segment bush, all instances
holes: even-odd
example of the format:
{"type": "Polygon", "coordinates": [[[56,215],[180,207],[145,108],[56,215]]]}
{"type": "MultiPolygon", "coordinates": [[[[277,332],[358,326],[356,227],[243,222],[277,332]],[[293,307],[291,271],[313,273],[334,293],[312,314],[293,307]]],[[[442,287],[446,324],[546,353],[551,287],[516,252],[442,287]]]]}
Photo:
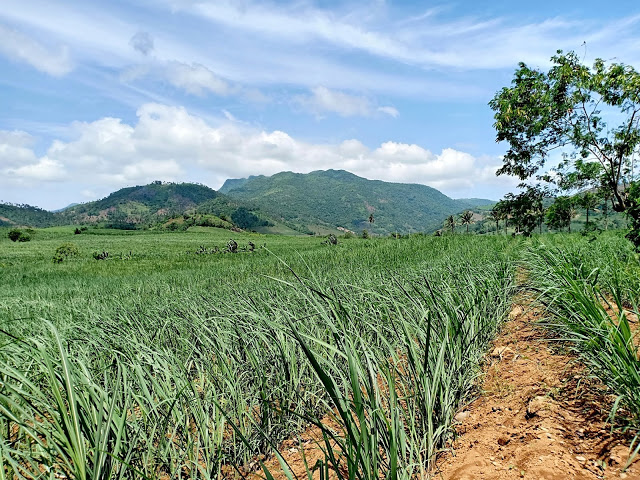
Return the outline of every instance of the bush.
{"type": "Polygon", "coordinates": [[[15,242],[19,240],[20,236],[22,235],[22,231],[19,229],[14,229],[16,228],[12,229],[8,232],[8,237],[11,241],[15,242]]]}
{"type": "Polygon", "coordinates": [[[368,239],[370,236],[368,230],[364,229],[362,232],[361,238],[362,237],[364,239],[368,239]]]}
{"type": "Polygon", "coordinates": [[[12,228],[8,233],[8,238],[14,242],[27,242],[31,240],[31,234],[36,232],[34,230],[28,229],[25,231],[16,228],[12,228]]]}
{"type": "Polygon", "coordinates": [[[78,255],[79,251],[76,245],[68,242],[61,245],[57,248],[53,257],[53,263],[62,263],[66,259],[70,257],[74,257],[78,255]]]}

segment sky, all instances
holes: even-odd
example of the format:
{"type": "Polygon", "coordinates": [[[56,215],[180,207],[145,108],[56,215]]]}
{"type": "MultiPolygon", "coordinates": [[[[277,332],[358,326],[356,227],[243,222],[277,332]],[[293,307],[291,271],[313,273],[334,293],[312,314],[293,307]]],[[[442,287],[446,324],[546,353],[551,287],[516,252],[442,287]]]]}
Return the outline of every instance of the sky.
{"type": "Polygon", "coordinates": [[[587,64],[598,58],[640,67],[640,3],[633,1],[420,1],[270,1],[142,0],[132,1],[1,0],[0,11],[0,201],[31,204],[50,209],[101,198],[122,187],[145,184],[155,180],[202,183],[217,189],[228,179],[285,171],[306,172],[324,169],[345,169],[366,178],[429,185],[454,198],[476,197],[497,199],[517,186],[517,180],[495,174],[507,145],[496,143],[492,112],[487,104],[500,88],[508,86],[520,61],[545,70],[557,49],[576,51],[587,64]]]}

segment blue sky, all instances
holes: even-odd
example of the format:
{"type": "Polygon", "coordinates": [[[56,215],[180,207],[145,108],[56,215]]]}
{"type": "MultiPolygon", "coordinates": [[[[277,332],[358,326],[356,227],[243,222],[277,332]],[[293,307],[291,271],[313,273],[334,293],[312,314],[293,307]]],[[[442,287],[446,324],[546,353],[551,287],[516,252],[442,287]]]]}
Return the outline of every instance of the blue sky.
{"type": "Polygon", "coordinates": [[[640,66],[640,6],[636,2],[508,1],[411,2],[259,1],[152,0],[126,1],[3,0],[0,17],[0,200],[38,205],[50,209],[99,198],[119,188],[157,180],[201,182],[217,189],[225,179],[290,170],[301,172],[340,167],[367,178],[427,184],[453,197],[484,197],[498,199],[518,182],[494,174],[506,147],[495,143],[492,115],[487,103],[499,88],[508,85],[519,60],[544,69],[557,49],[576,50],[588,64],[598,57],[640,66]]]}

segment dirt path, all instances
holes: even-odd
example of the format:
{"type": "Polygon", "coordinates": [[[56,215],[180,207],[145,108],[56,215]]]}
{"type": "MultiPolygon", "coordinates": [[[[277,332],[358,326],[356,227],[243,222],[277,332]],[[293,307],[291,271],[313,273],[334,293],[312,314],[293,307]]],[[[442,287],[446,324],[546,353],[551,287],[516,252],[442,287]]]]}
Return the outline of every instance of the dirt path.
{"type": "Polygon", "coordinates": [[[582,368],[573,357],[554,351],[544,337],[542,330],[533,326],[538,313],[530,309],[528,300],[521,296],[497,339],[485,369],[481,396],[456,416],[458,423],[455,428],[459,434],[450,451],[438,460],[433,478],[450,480],[531,478],[548,480],[616,478],[640,479],[640,462],[635,462],[625,473],[621,472],[628,457],[629,438],[610,433],[610,427],[605,422],[613,399],[604,394],[603,386],[586,378],[582,368]]]}

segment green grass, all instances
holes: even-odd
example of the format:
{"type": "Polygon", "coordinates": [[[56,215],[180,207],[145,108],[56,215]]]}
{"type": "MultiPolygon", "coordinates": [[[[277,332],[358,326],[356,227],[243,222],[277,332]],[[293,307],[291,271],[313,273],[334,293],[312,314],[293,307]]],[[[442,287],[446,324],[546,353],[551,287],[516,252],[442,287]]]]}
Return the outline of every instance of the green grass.
{"type": "Polygon", "coordinates": [[[615,397],[610,416],[611,421],[622,425],[636,434],[636,441],[640,430],[640,350],[637,339],[639,333],[637,324],[632,326],[630,314],[638,315],[640,299],[640,264],[631,244],[618,236],[604,235],[590,241],[576,236],[564,235],[544,238],[541,242],[535,242],[526,257],[526,264],[531,274],[530,278],[531,286],[539,292],[539,299],[546,309],[547,316],[543,324],[558,340],[566,343],[578,354],[591,373],[597,376],[615,397]]]}
{"type": "Polygon", "coordinates": [[[428,237],[357,239],[340,240],[337,246],[324,245],[319,238],[277,237],[202,229],[179,233],[89,231],[75,236],[72,228],[39,229],[30,243],[16,244],[0,238],[0,327],[3,331],[0,355],[0,447],[5,467],[0,476],[29,478],[55,470],[75,478],[215,478],[224,464],[240,466],[327,415],[336,415],[340,431],[325,430],[328,445],[324,468],[341,471],[351,478],[405,478],[426,473],[433,457],[450,436],[449,424],[458,406],[469,394],[478,371],[478,362],[509,308],[513,287],[514,259],[522,242],[510,238],[428,237]],[[202,246],[224,248],[231,235],[242,248],[251,240],[257,247],[254,253],[194,254],[202,246]],[[80,254],[55,265],[51,260],[58,245],[73,241],[80,254]],[[109,251],[108,260],[93,260],[93,251],[109,251]]]}

